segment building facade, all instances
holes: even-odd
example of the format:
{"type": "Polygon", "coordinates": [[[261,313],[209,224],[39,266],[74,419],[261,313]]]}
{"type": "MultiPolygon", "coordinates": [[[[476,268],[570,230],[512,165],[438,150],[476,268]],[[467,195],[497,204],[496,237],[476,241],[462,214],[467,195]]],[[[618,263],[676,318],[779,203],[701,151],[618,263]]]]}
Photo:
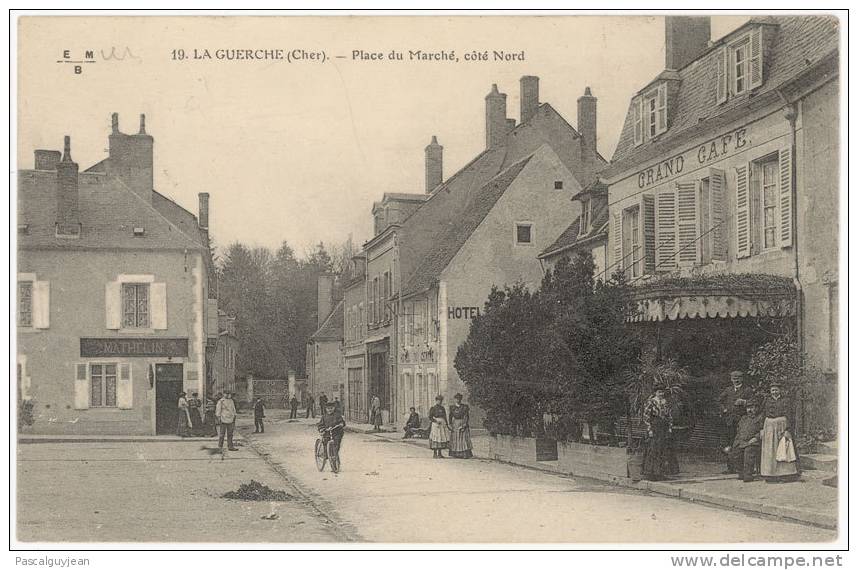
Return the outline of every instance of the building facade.
{"type": "Polygon", "coordinates": [[[345,415],[348,420],[361,423],[368,423],[369,419],[366,382],[367,382],[367,358],[365,341],[367,332],[366,313],[366,260],[364,252],[360,252],[352,258],[349,266],[343,276],[344,316],[343,347],[343,359],[345,391],[345,415]]]}
{"type": "MultiPolygon", "coordinates": [[[[343,379],[343,366],[342,351],[344,335],[344,304],[341,298],[340,286],[334,275],[324,274],[318,277],[318,328],[308,341],[306,362],[307,380],[307,391],[317,399],[319,395],[325,394],[329,401],[344,400],[345,385],[343,379]]],[[[290,386],[290,394],[296,394],[302,399],[303,390],[299,391],[295,386],[290,386]]]]}
{"type": "Polygon", "coordinates": [[[218,332],[210,330],[209,312],[217,308],[208,242],[208,195],[200,195],[200,220],[153,189],[153,138],[146,133],[143,115],[137,135],[121,134],[117,114],[113,115],[108,158],[82,172],[72,158],[70,139],[66,137],[64,151],[36,150],[34,169],[18,171],[17,366],[21,399],[32,402],[34,423],[24,428],[34,433],[115,434],[146,434],[175,433],[178,415],[176,406],[180,391],[206,393],[207,364],[218,332]]]}

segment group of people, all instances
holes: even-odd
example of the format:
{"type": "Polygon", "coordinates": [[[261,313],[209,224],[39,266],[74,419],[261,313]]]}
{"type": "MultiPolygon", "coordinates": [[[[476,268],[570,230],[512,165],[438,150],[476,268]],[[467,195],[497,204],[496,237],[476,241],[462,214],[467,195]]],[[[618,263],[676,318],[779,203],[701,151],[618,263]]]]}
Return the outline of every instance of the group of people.
{"type": "MultiPolygon", "coordinates": [[[[768,383],[768,393],[760,406],[756,399],[754,390],[744,382],[744,374],[739,370],[730,373],[731,385],[722,392],[719,399],[720,413],[725,424],[726,438],[724,450],[727,457],[727,473],[736,474],[743,482],[753,482],[757,473],[768,483],[789,482],[798,480],[800,473],[798,456],[793,439],[794,423],[794,408],[792,400],[784,393],[780,384],[775,382],[768,383]]],[[[653,394],[644,405],[643,420],[647,430],[647,437],[642,472],[644,479],[659,480],[680,472],[672,439],[673,419],[666,386],[656,385],[653,394]]]]}
{"type": "MultiPolygon", "coordinates": [[[[455,402],[448,413],[443,404],[443,396],[439,395],[435,397],[436,403],[429,411],[430,428],[429,437],[430,447],[433,451],[433,457],[438,459],[443,458],[442,449],[448,449],[448,457],[466,459],[473,457],[469,421],[469,406],[462,403],[463,396],[457,393],[454,397],[455,402]]],[[[409,429],[419,428],[419,417],[411,407],[411,415],[406,425],[406,435],[409,429]]]]}
{"type": "Polygon", "coordinates": [[[177,434],[182,437],[196,436],[201,437],[219,437],[219,447],[223,448],[225,436],[229,450],[235,450],[233,443],[233,437],[237,412],[232,392],[228,390],[222,393],[219,392],[206,400],[204,405],[197,392],[193,392],[189,399],[186,392],[181,392],[179,396],[178,407],[177,434]]]}

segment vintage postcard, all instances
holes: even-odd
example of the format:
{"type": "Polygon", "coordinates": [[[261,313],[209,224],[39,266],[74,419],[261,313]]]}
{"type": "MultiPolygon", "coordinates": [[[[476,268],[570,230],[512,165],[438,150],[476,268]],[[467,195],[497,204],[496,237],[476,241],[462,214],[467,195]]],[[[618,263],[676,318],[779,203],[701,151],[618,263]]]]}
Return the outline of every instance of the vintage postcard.
{"type": "Polygon", "coordinates": [[[215,543],[312,544],[686,544],[761,543],[831,545],[845,527],[838,517],[844,472],[840,324],[841,74],[845,21],[838,13],[694,14],[231,14],[25,14],[13,18],[16,164],[13,168],[13,282],[16,444],[13,541],[17,544],[215,543]]]}

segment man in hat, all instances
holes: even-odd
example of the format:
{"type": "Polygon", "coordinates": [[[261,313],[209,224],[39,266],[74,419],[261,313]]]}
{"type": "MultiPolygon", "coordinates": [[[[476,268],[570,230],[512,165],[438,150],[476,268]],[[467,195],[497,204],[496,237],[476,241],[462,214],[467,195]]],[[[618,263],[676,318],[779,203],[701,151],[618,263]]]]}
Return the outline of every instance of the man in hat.
{"type": "MultiPolygon", "coordinates": [[[[725,438],[725,453],[736,437],[738,422],[745,413],[747,401],[753,398],[753,390],[744,383],[744,374],[740,371],[731,371],[730,376],[731,385],[722,392],[719,398],[720,413],[726,429],[725,438]]],[[[727,473],[737,473],[737,466],[733,465],[728,451],[727,473]]]]}
{"type": "Polygon", "coordinates": [[[236,412],[235,402],[232,398],[234,392],[227,390],[222,398],[217,402],[215,414],[219,422],[219,448],[223,449],[224,435],[227,439],[228,450],[233,451],[237,450],[233,444],[233,435],[235,426],[236,412]]]}
{"type": "Polygon", "coordinates": [[[740,478],[745,482],[752,482],[754,478],[754,472],[759,470],[761,442],[760,435],[763,425],[763,418],[758,412],[757,402],[749,399],[746,404],[746,413],[738,420],[736,435],[729,449],[730,462],[736,467],[740,478]]]}
{"type": "Polygon", "coordinates": [[[338,453],[344,433],[344,428],[346,424],[345,420],[333,401],[326,403],[325,410],[320,419],[317,425],[319,432],[323,434],[323,441],[327,442],[329,438],[333,438],[337,452],[338,453]]]}

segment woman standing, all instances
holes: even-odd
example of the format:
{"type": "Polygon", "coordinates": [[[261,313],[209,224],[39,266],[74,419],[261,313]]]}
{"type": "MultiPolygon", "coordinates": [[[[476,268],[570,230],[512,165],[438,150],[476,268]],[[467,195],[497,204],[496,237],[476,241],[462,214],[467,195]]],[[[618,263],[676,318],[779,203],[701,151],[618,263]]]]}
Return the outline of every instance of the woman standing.
{"type": "Polygon", "coordinates": [[[214,397],[210,396],[206,398],[205,407],[205,415],[204,422],[206,426],[207,435],[216,437],[218,435],[217,422],[215,414],[216,403],[220,396],[220,393],[214,397]]]}
{"type": "Polygon", "coordinates": [[[769,389],[769,394],[764,401],[763,410],[765,418],[761,435],[761,456],[760,473],[767,483],[790,482],[798,480],[800,474],[798,459],[792,436],[794,406],[791,399],[784,395],[778,383],[771,383],[769,389]]]}
{"type": "Polygon", "coordinates": [[[448,447],[449,433],[449,429],[447,421],[447,412],[443,405],[443,396],[439,395],[435,397],[436,403],[429,411],[429,417],[431,424],[429,439],[430,441],[430,447],[433,451],[433,458],[443,458],[441,450],[448,447]]]}
{"type": "Polygon", "coordinates": [[[191,421],[189,411],[189,404],[186,398],[186,392],[181,392],[179,396],[178,405],[177,403],[178,410],[177,435],[181,437],[186,437],[190,435],[191,421]]]}
{"type": "Polygon", "coordinates": [[[645,403],[643,413],[643,420],[647,429],[647,445],[645,450],[642,470],[644,479],[656,481],[661,480],[674,471],[675,463],[670,440],[673,420],[669,404],[665,396],[664,386],[656,385],[654,394],[645,403]]]}
{"type": "Polygon", "coordinates": [[[462,403],[463,396],[458,392],[454,397],[455,403],[451,407],[449,415],[449,421],[451,432],[449,446],[449,453],[450,457],[459,458],[472,458],[472,445],[469,426],[469,406],[462,403]]]}
{"type": "Polygon", "coordinates": [[[191,431],[193,435],[198,436],[202,435],[202,426],[203,420],[201,412],[202,402],[199,398],[198,392],[194,392],[188,402],[191,425],[191,431]]]}

